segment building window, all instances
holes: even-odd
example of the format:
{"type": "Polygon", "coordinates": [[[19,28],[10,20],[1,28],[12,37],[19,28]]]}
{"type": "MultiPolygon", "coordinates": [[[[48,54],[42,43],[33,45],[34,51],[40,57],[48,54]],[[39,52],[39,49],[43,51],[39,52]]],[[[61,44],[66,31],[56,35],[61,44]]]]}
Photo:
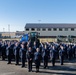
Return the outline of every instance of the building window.
{"type": "Polygon", "coordinates": [[[35,31],[35,29],[33,28],[30,29],[33,31],[35,31]]]}
{"type": "Polygon", "coordinates": [[[59,31],[62,31],[64,29],[60,28],[59,27],[59,31]]]}
{"type": "Polygon", "coordinates": [[[44,28],[41,30],[46,31],[46,29],[44,28]]]}
{"type": "Polygon", "coordinates": [[[57,31],[57,28],[53,28],[54,31],[57,31]]]}
{"type": "Polygon", "coordinates": [[[68,28],[65,28],[65,31],[68,31],[68,28]]]}
{"type": "Polygon", "coordinates": [[[71,31],[74,31],[74,28],[71,28],[71,31]]]}
{"type": "Polygon", "coordinates": [[[51,31],[51,28],[48,28],[48,31],[51,31]]]}
{"type": "Polygon", "coordinates": [[[38,28],[37,31],[40,31],[40,28],[38,28]]]}
{"type": "Polygon", "coordinates": [[[29,31],[29,28],[27,28],[26,31],[29,31]]]}

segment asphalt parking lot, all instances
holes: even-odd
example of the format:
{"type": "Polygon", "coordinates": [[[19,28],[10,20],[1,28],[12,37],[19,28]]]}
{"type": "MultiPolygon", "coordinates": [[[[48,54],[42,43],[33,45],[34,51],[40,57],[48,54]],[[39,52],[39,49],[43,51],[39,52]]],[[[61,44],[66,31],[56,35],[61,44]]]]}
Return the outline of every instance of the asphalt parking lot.
{"type": "MultiPolygon", "coordinates": [[[[43,64],[41,64],[40,71],[41,72],[37,73],[35,71],[35,66],[33,66],[33,72],[28,72],[28,70],[26,66],[25,68],[21,68],[21,65],[17,66],[15,66],[15,62],[11,62],[13,63],[9,65],[7,65],[7,61],[1,61],[1,58],[0,61],[0,75],[76,75],[76,59],[69,61],[68,60],[66,61],[65,62],[63,66],[60,65],[59,61],[56,62],[56,66],[54,67],[53,68],[50,61],[49,66],[49,68],[45,69],[43,69],[43,64]]],[[[27,62],[26,65],[27,66],[27,62]]],[[[21,64],[21,63],[20,62],[20,64],[21,64]]]]}

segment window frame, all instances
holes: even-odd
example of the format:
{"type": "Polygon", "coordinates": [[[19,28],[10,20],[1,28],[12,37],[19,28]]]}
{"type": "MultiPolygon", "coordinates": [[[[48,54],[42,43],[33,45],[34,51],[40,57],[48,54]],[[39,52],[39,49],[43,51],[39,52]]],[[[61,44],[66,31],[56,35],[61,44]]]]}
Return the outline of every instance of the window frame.
{"type": "Polygon", "coordinates": [[[29,31],[29,28],[26,28],[26,31],[29,31]]]}
{"type": "Polygon", "coordinates": [[[31,31],[35,31],[35,28],[31,28],[31,31]]]}
{"type": "Polygon", "coordinates": [[[57,31],[57,28],[53,28],[53,31],[57,31]]]}
{"type": "Polygon", "coordinates": [[[42,28],[42,31],[46,31],[46,28],[42,28]]]}
{"type": "Polygon", "coordinates": [[[48,31],[51,31],[51,28],[48,28],[48,31]]]}
{"type": "Polygon", "coordinates": [[[72,28],[71,27],[71,31],[74,31],[76,29],[72,28]]]}
{"type": "Polygon", "coordinates": [[[63,28],[59,28],[59,31],[63,31],[63,28]]]}
{"type": "Polygon", "coordinates": [[[65,31],[68,31],[68,28],[65,28],[65,31]]]}
{"type": "Polygon", "coordinates": [[[37,27],[37,31],[40,31],[42,29],[38,28],[37,27]]]}

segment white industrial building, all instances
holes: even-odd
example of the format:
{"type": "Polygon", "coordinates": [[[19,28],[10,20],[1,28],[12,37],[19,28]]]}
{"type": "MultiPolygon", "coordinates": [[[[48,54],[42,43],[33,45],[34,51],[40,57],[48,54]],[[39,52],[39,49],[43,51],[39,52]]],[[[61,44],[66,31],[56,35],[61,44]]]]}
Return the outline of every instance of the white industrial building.
{"type": "MultiPolygon", "coordinates": [[[[48,38],[50,41],[54,41],[59,40],[67,41],[71,39],[73,42],[76,42],[76,24],[68,24],[70,23],[65,24],[61,23],[63,24],[59,23],[60,24],[56,23],[51,24],[53,23],[48,24],[50,23],[27,23],[25,26],[25,34],[28,34],[30,32],[39,32],[40,34],[40,39],[41,37],[43,41],[43,38],[48,38]],[[52,40],[50,40],[50,39],[51,39],[52,40]]],[[[44,39],[44,40],[45,40],[46,39],[44,39]]]]}
{"type": "Polygon", "coordinates": [[[42,23],[27,23],[25,27],[25,33],[34,32],[39,32],[40,34],[40,36],[45,36],[49,37],[54,36],[54,37],[59,36],[66,36],[71,35],[72,36],[76,36],[76,24],[59,24],[61,23],[57,24],[50,24],[46,23],[48,24],[42,23]]]}

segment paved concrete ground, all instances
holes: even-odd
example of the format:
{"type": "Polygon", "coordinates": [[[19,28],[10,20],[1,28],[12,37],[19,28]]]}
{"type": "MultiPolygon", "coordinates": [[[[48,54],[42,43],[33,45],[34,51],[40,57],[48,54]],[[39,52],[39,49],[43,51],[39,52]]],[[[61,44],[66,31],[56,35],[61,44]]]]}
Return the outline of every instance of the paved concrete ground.
{"type": "MultiPolygon", "coordinates": [[[[21,68],[21,65],[17,66],[15,66],[15,62],[11,62],[13,63],[9,65],[7,65],[7,61],[1,61],[0,59],[0,75],[76,75],[76,59],[73,60],[72,59],[69,63],[69,61],[65,61],[64,65],[62,67],[59,62],[58,60],[55,67],[53,67],[52,68],[51,63],[49,63],[49,69],[43,69],[43,66],[40,67],[40,72],[39,73],[35,73],[35,66],[33,66],[33,72],[31,72],[29,73],[27,68],[21,68]]],[[[41,65],[43,65],[42,63],[41,65]]]]}

